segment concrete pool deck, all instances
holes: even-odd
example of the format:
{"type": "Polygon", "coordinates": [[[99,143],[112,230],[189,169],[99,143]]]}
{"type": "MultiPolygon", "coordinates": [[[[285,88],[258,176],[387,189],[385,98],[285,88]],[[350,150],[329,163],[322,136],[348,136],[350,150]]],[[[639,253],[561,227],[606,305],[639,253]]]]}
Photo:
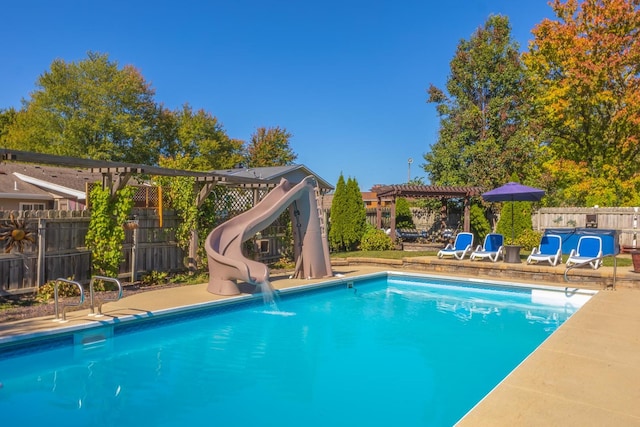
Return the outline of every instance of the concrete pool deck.
{"type": "MultiPolygon", "coordinates": [[[[459,422],[458,426],[537,426],[544,425],[583,426],[640,426],[640,318],[640,290],[632,277],[624,286],[618,286],[616,290],[602,290],[588,302],[459,422]]],[[[80,310],[67,313],[68,322],[63,324],[53,322],[53,316],[5,323],[0,325],[0,339],[21,334],[28,334],[90,323],[111,318],[142,314],[168,309],[226,299],[207,292],[204,284],[154,290],[127,296],[119,301],[105,303],[102,310],[105,316],[97,319],[87,316],[89,310],[80,310]]],[[[418,271],[390,266],[372,266],[336,265],[333,271],[347,277],[388,270],[425,273],[422,268],[418,271]]],[[[329,280],[325,279],[314,280],[290,279],[285,275],[274,275],[271,282],[274,288],[281,289],[329,280]]],[[[572,283],[570,287],[600,288],[590,284],[572,283]]],[[[542,284],[566,287],[565,282],[551,281],[542,284]]]]}

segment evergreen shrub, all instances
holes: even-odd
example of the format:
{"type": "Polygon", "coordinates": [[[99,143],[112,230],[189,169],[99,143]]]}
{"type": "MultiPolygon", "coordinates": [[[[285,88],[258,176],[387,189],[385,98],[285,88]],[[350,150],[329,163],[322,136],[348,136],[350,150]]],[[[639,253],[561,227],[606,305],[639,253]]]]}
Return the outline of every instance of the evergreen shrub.
{"type": "Polygon", "coordinates": [[[394,247],[393,243],[390,237],[382,230],[371,227],[364,233],[361,242],[361,250],[366,251],[375,251],[392,250],[394,247]]]}
{"type": "Polygon", "coordinates": [[[474,246],[482,243],[486,235],[491,232],[491,227],[485,215],[484,209],[479,205],[473,204],[470,208],[470,225],[471,231],[474,235],[474,246]]]}

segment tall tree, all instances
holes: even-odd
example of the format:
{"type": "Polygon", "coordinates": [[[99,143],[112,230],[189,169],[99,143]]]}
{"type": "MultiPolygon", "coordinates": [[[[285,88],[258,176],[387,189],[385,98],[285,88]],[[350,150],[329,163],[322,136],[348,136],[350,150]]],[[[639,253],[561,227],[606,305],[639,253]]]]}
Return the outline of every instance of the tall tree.
{"type": "Polygon", "coordinates": [[[0,109],[0,142],[1,146],[6,147],[6,140],[10,127],[14,122],[16,118],[17,113],[15,109],[13,107],[6,109],[0,109]]]}
{"type": "Polygon", "coordinates": [[[553,157],[546,165],[548,187],[555,190],[551,195],[554,204],[637,205],[640,200],[640,177],[637,166],[640,156],[640,0],[585,0],[580,3],[576,0],[555,0],[551,3],[558,20],[545,19],[533,29],[534,38],[523,58],[529,70],[534,87],[533,97],[537,121],[546,129],[541,142],[552,150],[553,157]]]}
{"type": "MultiPolygon", "coordinates": [[[[163,110],[161,117],[161,132],[167,141],[165,154],[159,160],[159,166],[176,169],[204,171],[229,168],[243,161],[243,142],[229,137],[216,117],[203,110],[195,111],[186,103],[182,108],[173,112],[163,110]]],[[[194,204],[197,193],[195,178],[182,176],[176,177],[158,177],[157,179],[163,186],[168,206],[176,211],[182,220],[176,228],[176,238],[179,245],[187,250],[194,229],[203,234],[210,231],[212,219],[216,217],[214,203],[207,203],[199,207],[194,204]]]]}
{"type": "Polygon", "coordinates": [[[366,226],[366,210],[359,185],[356,179],[351,177],[347,180],[346,187],[347,199],[346,203],[347,207],[346,222],[345,232],[343,238],[344,242],[348,250],[356,250],[365,232],[366,226]]]}
{"type": "Polygon", "coordinates": [[[350,178],[345,182],[342,172],[337,183],[332,204],[330,218],[329,243],[334,250],[344,250],[351,251],[356,249],[364,234],[366,227],[366,211],[359,186],[355,178],[350,178]]]}
{"type": "Polygon", "coordinates": [[[216,117],[201,109],[196,112],[186,103],[181,109],[170,114],[166,112],[162,115],[165,126],[163,133],[167,140],[165,154],[162,161],[166,166],[182,169],[208,171],[206,170],[230,168],[242,162],[244,152],[243,141],[230,138],[216,117]]]}
{"type": "Polygon", "coordinates": [[[535,147],[530,139],[527,129],[526,77],[524,68],[520,60],[519,45],[511,39],[511,30],[507,17],[496,15],[489,17],[485,25],[477,30],[470,39],[461,41],[450,64],[451,73],[447,81],[447,95],[432,84],[428,91],[428,102],[435,103],[441,121],[438,140],[424,156],[426,163],[422,165],[434,185],[478,185],[491,188],[503,183],[516,170],[526,176],[536,169],[529,169],[535,147]]]}
{"type": "Polygon", "coordinates": [[[291,165],[297,157],[289,145],[289,141],[292,135],[284,129],[277,127],[268,129],[260,126],[252,136],[247,148],[247,156],[246,160],[249,167],[261,167],[291,165]]]}
{"type": "Polygon", "coordinates": [[[328,237],[329,243],[332,249],[337,250],[344,250],[346,247],[343,241],[343,237],[346,219],[347,211],[346,205],[347,197],[346,183],[343,174],[341,173],[338,179],[335,189],[330,212],[330,225],[328,237]]]}
{"type": "Polygon", "coordinates": [[[68,63],[60,59],[54,60],[50,69],[39,77],[29,100],[23,100],[23,105],[14,123],[10,126],[6,141],[8,147],[46,153],[97,159],[151,164],[155,164],[161,145],[154,130],[158,109],[154,101],[154,91],[137,69],[129,65],[120,68],[117,63],[109,60],[107,55],[89,52],[86,60],[68,63]]]}

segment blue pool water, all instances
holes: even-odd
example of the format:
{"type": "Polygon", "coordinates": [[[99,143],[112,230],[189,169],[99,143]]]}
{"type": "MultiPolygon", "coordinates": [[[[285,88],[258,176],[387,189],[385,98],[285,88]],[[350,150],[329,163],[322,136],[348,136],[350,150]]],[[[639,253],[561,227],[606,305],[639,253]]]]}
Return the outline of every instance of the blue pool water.
{"type": "MultiPolygon", "coordinates": [[[[455,284],[446,280],[385,275],[281,297],[276,311],[257,300],[198,312],[157,322],[137,322],[104,328],[95,334],[107,337],[104,341],[84,345],[55,342],[33,348],[0,351],[0,410],[3,425],[40,426],[62,424],[69,426],[174,426],[179,425],[202,426],[448,426],[454,424],[559,326],[585,301],[584,295],[566,299],[564,294],[551,291],[455,284]]],[[[78,342],[92,333],[75,334],[78,342]]]]}

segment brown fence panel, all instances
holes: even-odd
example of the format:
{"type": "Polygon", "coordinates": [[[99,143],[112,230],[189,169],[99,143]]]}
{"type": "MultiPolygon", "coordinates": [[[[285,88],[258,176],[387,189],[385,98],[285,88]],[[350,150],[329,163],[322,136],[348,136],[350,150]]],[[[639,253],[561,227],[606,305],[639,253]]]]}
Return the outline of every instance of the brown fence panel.
{"type": "Polygon", "coordinates": [[[32,254],[27,255],[3,254],[0,257],[0,295],[18,293],[23,289],[34,289],[36,281],[36,272],[37,258],[32,254]]]}
{"type": "MultiPolygon", "coordinates": [[[[15,217],[27,220],[31,229],[39,235],[37,244],[26,246],[23,254],[13,254],[0,255],[0,295],[33,292],[39,284],[60,278],[70,278],[85,284],[91,279],[91,254],[85,246],[85,238],[90,221],[89,212],[85,211],[20,211],[4,212],[0,211],[0,220],[8,220],[12,213],[15,217]],[[41,237],[44,238],[44,255],[38,252],[41,237]],[[41,278],[37,275],[40,266],[41,278]],[[42,264],[37,263],[40,258],[42,264]]],[[[156,209],[134,209],[135,217],[139,225],[138,234],[137,270],[139,275],[152,271],[177,271],[183,269],[184,252],[176,245],[174,229],[180,219],[170,211],[162,216],[162,228],[160,224],[161,219],[156,209]]],[[[123,248],[123,262],[120,267],[121,276],[131,277],[131,259],[133,239],[133,230],[126,230],[123,248]]]]}
{"type": "Polygon", "coordinates": [[[44,259],[44,274],[43,283],[62,278],[73,280],[83,283],[88,282],[91,277],[91,253],[87,250],[74,250],[61,253],[60,252],[47,254],[44,259]]]}

